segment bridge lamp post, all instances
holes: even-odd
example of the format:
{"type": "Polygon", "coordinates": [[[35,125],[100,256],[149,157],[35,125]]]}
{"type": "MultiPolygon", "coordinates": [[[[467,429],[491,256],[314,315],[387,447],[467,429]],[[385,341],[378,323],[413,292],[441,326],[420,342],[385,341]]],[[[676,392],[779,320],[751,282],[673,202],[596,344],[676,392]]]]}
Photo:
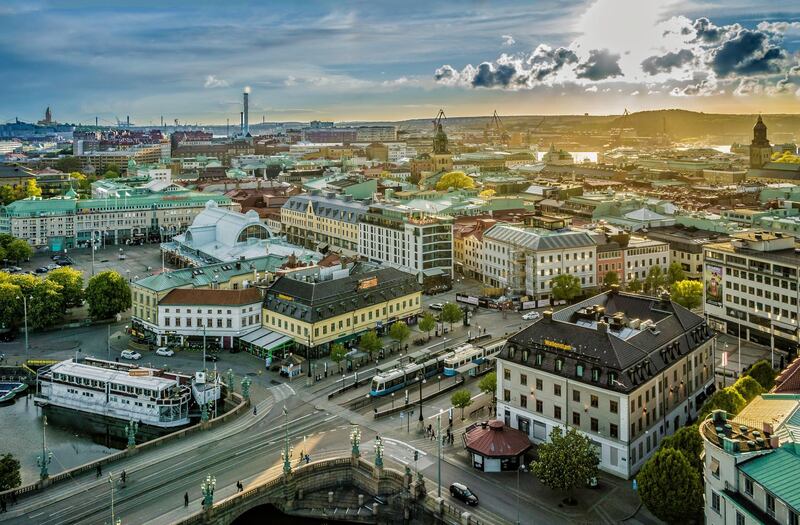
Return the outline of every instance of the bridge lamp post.
{"type": "Polygon", "coordinates": [[[423,395],[422,390],[423,386],[426,382],[426,380],[421,373],[417,377],[419,385],[419,416],[418,420],[422,426],[424,424],[423,411],[423,395]]]}
{"type": "Polygon", "coordinates": [[[359,447],[361,440],[361,432],[357,425],[353,425],[351,431],[350,435],[350,439],[352,447],[352,454],[355,458],[360,456],[360,451],[359,447]]]}
{"type": "Polygon", "coordinates": [[[441,419],[442,414],[443,410],[440,410],[437,419],[437,449],[438,453],[437,464],[438,462],[437,468],[438,482],[437,497],[441,498],[441,490],[442,486],[441,479],[441,471],[442,449],[441,419]]]}
{"type": "Polygon", "coordinates": [[[127,438],[127,444],[128,448],[133,448],[136,446],[135,437],[138,430],[138,422],[131,419],[129,423],[126,425],[125,430],[127,438]]]}
{"type": "Polygon", "coordinates": [[[227,372],[228,386],[230,393],[235,393],[234,374],[231,368],[229,368],[227,372]]]}
{"type": "Polygon", "coordinates": [[[111,525],[121,525],[121,519],[115,517],[115,510],[114,506],[115,502],[114,497],[114,479],[110,473],[108,476],[108,482],[110,486],[111,500],[111,508],[110,506],[111,514],[111,525]]]}
{"type": "Polygon", "coordinates": [[[383,468],[384,447],[381,436],[376,436],[374,448],[375,448],[375,465],[379,468],[383,468]]]}
{"type": "Polygon", "coordinates": [[[291,459],[293,449],[290,445],[289,441],[288,422],[288,411],[285,404],[283,408],[285,434],[284,449],[282,453],[283,465],[283,471],[286,476],[292,472],[291,459]]]}
{"type": "Polygon", "coordinates": [[[250,399],[250,386],[252,382],[249,377],[244,377],[241,382],[242,394],[243,398],[247,401],[251,400],[250,399]]]}
{"type": "Polygon", "coordinates": [[[40,477],[42,481],[49,477],[48,470],[48,466],[52,460],[53,455],[52,452],[48,451],[46,447],[46,435],[47,417],[43,415],[42,440],[42,455],[37,457],[37,464],[40,468],[40,477]]]}
{"type": "Polygon", "coordinates": [[[216,483],[216,478],[209,474],[206,478],[201,484],[201,492],[203,496],[203,508],[206,510],[210,509],[213,505],[213,499],[216,483]]]}

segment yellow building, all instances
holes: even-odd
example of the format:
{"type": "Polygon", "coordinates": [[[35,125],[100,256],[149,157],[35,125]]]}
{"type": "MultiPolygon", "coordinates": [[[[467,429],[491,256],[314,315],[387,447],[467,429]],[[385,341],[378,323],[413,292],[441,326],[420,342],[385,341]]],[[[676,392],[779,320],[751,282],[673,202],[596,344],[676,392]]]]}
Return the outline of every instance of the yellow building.
{"type": "Polygon", "coordinates": [[[288,242],[311,249],[322,248],[326,243],[329,247],[338,248],[348,255],[354,254],[358,251],[359,231],[359,222],[367,212],[367,206],[352,199],[351,195],[341,195],[329,196],[317,191],[291,197],[281,209],[281,220],[288,242]]]}
{"type": "Polygon", "coordinates": [[[368,331],[375,330],[380,335],[387,333],[390,326],[399,320],[415,324],[417,315],[421,312],[421,287],[417,282],[415,276],[393,268],[375,266],[362,263],[351,263],[345,268],[325,269],[315,268],[300,270],[279,277],[266,292],[262,319],[264,329],[291,337],[306,356],[315,357],[329,353],[331,344],[338,342],[352,347],[359,336],[368,331]]]}

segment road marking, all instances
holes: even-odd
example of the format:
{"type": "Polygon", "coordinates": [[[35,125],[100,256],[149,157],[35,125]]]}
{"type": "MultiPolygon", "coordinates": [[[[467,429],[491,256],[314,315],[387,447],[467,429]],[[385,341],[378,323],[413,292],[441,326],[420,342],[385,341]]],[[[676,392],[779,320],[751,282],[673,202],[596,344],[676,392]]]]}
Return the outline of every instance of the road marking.
{"type": "Polygon", "coordinates": [[[411,445],[405,442],[398,440],[390,438],[383,438],[383,441],[394,444],[398,445],[402,445],[410,449],[419,453],[423,456],[426,456],[427,454],[424,450],[418,449],[411,445]]]}
{"type": "Polygon", "coordinates": [[[29,518],[35,518],[44,514],[44,512],[40,512],[36,514],[31,514],[30,513],[29,518]]]}
{"type": "Polygon", "coordinates": [[[50,514],[50,515],[48,516],[53,517],[68,511],[74,507],[74,505],[72,505],[56,512],[50,514]]]}

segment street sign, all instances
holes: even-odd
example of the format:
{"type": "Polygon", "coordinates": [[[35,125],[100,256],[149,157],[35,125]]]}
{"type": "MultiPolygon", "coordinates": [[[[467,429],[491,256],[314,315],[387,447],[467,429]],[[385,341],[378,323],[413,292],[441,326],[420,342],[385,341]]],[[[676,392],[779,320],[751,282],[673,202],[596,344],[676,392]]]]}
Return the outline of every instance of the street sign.
{"type": "Polygon", "coordinates": [[[150,376],[152,375],[152,370],[146,369],[133,369],[129,370],[129,376],[135,377],[150,376]]]}

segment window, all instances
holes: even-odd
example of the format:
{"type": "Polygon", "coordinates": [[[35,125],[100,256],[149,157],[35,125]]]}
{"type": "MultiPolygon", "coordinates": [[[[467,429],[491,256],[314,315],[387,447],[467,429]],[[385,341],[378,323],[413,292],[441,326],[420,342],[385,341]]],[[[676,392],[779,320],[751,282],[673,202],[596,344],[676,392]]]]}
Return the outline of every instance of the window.
{"type": "Polygon", "coordinates": [[[713,491],[712,492],[712,497],[711,506],[714,511],[719,514],[720,512],[720,498],[719,494],[713,491]]]}
{"type": "Polygon", "coordinates": [[[596,432],[598,432],[599,428],[599,423],[597,418],[591,418],[590,421],[590,427],[591,431],[596,432]]]}
{"type": "Polygon", "coordinates": [[[597,408],[599,405],[599,400],[597,396],[593,395],[591,395],[590,398],[590,406],[594,408],[597,408]]]}
{"type": "Polygon", "coordinates": [[[610,437],[614,438],[618,438],[619,437],[618,426],[615,424],[610,424],[610,437]]]}
{"type": "Polygon", "coordinates": [[[576,390],[573,390],[573,401],[576,402],[580,402],[580,391],[576,390]]]}
{"type": "Polygon", "coordinates": [[[557,372],[561,372],[563,368],[563,359],[559,358],[557,358],[556,361],[556,367],[555,367],[557,372]]]}
{"type": "Polygon", "coordinates": [[[554,406],[554,418],[561,420],[561,407],[559,406],[554,406]]]}
{"type": "Polygon", "coordinates": [[[520,394],[520,406],[523,408],[527,408],[527,396],[524,394],[520,394]]]}
{"type": "Polygon", "coordinates": [[[797,525],[800,523],[800,519],[797,512],[794,511],[790,509],[788,510],[789,518],[789,525],[797,525]]]}
{"type": "Polygon", "coordinates": [[[540,400],[536,400],[536,412],[541,413],[543,412],[543,402],[540,400]]]}
{"type": "Polygon", "coordinates": [[[572,417],[572,421],[574,425],[579,426],[580,424],[580,413],[578,412],[573,412],[572,417]]]}
{"type": "Polygon", "coordinates": [[[745,478],[745,493],[750,496],[753,496],[753,482],[750,478],[745,478]]]}
{"type": "Polygon", "coordinates": [[[584,371],[584,367],[582,364],[578,364],[577,366],[576,364],[576,376],[579,377],[583,377],[584,371]]]}
{"type": "Polygon", "coordinates": [[[736,511],[736,525],[745,525],[746,521],[744,515],[743,515],[738,511],[736,511]]]}
{"type": "Polygon", "coordinates": [[[558,384],[554,384],[554,395],[559,396],[561,396],[561,385],[558,384]]]}
{"type": "Polygon", "coordinates": [[[524,386],[525,385],[527,385],[527,375],[525,374],[520,374],[520,384],[524,386]]]}
{"type": "Polygon", "coordinates": [[[543,390],[543,383],[541,379],[536,379],[536,390],[540,390],[539,391],[543,390]]]}
{"type": "Polygon", "coordinates": [[[504,369],[503,374],[504,380],[509,381],[511,380],[511,373],[510,369],[504,369]]]}
{"type": "Polygon", "coordinates": [[[504,401],[506,402],[510,402],[511,398],[511,395],[510,390],[506,389],[504,389],[504,401]]]}
{"type": "Polygon", "coordinates": [[[617,401],[611,400],[609,403],[609,409],[611,413],[617,414],[618,412],[618,403],[617,401]]]}
{"type": "Polygon", "coordinates": [[[773,495],[768,493],[766,495],[766,506],[767,514],[773,517],[774,517],[775,513],[775,499],[773,495]]]}

